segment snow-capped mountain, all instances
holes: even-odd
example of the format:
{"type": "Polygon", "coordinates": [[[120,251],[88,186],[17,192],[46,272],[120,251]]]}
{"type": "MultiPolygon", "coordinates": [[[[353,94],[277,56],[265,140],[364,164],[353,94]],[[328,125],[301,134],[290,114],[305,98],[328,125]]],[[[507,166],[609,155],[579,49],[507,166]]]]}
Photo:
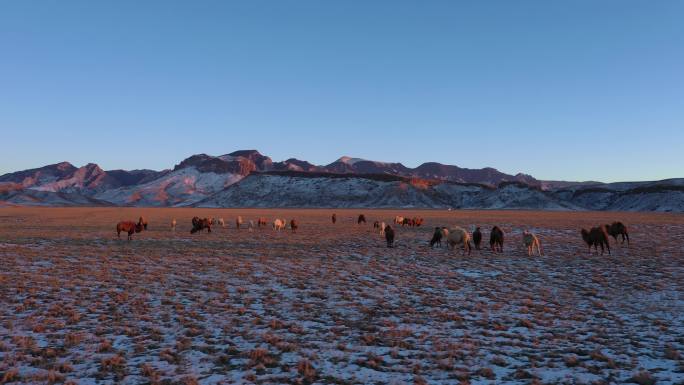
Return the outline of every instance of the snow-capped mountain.
{"type": "Polygon", "coordinates": [[[595,210],[665,211],[684,212],[684,178],[650,182],[623,182],[619,183],[540,181],[527,174],[508,175],[493,168],[471,169],[429,162],[412,169],[399,163],[373,161],[345,156],[327,165],[317,165],[294,158],[276,162],[255,150],[242,150],[218,156],[203,154],[192,155],[170,169],[160,171],[146,170],[104,170],[92,163],[80,167],[64,162],[0,176],[0,205],[44,205],[51,206],[86,205],[185,206],[192,205],[224,207],[396,207],[514,209],[595,210]]]}

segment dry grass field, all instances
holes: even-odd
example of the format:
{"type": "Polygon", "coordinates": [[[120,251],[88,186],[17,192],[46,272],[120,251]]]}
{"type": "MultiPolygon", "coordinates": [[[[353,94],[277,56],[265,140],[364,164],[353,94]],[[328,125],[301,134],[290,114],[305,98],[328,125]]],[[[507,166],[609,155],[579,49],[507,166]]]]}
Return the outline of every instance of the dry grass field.
{"type": "Polygon", "coordinates": [[[684,215],[587,212],[347,210],[245,210],[102,208],[0,208],[0,383],[157,384],[306,384],[310,383],[349,384],[684,384],[684,215]],[[496,223],[507,232],[503,255],[475,250],[471,256],[426,246],[434,226],[482,226],[487,244],[490,227],[496,223]],[[589,255],[578,229],[619,219],[629,226],[632,242],[630,248],[611,242],[612,256],[589,255]],[[397,215],[425,217],[426,224],[419,228],[397,228],[396,248],[389,249],[371,223],[375,220],[390,222],[397,215]],[[255,221],[257,217],[299,219],[299,232],[234,229],[236,215],[255,221]],[[149,230],[135,235],[133,241],[116,238],[114,227],[119,220],[135,220],[142,214],[149,220],[149,230]],[[191,216],[224,217],[230,227],[190,235],[191,216]],[[540,235],[546,255],[529,258],[520,243],[520,233],[526,227],[540,235]],[[357,226],[356,216],[363,212],[370,222],[357,226]],[[177,232],[170,231],[171,218],[178,218],[177,232]],[[338,212],[337,225],[329,223],[332,211],[338,212]]]}

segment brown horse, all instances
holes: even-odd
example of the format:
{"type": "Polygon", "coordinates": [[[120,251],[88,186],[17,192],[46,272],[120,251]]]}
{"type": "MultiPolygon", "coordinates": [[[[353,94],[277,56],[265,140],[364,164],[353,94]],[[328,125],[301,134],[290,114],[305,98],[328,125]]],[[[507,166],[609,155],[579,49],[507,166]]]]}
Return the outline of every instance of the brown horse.
{"type": "Polygon", "coordinates": [[[294,234],[298,228],[298,223],[295,219],[291,219],[290,224],[291,229],[294,234]]]}
{"type": "Polygon", "coordinates": [[[591,248],[593,245],[598,254],[598,247],[601,246],[601,256],[604,252],[604,244],[607,249],[610,256],[610,247],[608,239],[608,235],[604,226],[600,226],[598,227],[593,227],[588,232],[585,228],[581,229],[581,234],[583,239],[587,244],[589,248],[589,252],[591,253],[591,248]]]}
{"type": "Polygon", "coordinates": [[[260,217],[257,222],[257,227],[261,228],[263,225],[263,227],[267,226],[267,222],[266,218],[260,217]]]}
{"type": "Polygon", "coordinates": [[[120,238],[120,232],[124,232],[128,233],[128,240],[131,241],[133,232],[138,233],[143,230],[143,226],[140,222],[136,223],[132,221],[122,221],[117,224],[116,229],[117,233],[117,237],[120,238]]]}
{"type": "Polygon", "coordinates": [[[199,217],[193,217],[192,220],[192,224],[193,226],[190,232],[192,235],[196,232],[204,230],[206,228],[210,234],[211,232],[211,223],[209,219],[207,218],[200,219],[199,217]]]}
{"type": "Polygon", "coordinates": [[[358,217],[357,222],[357,224],[366,223],[366,218],[364,214],[360,214],[358,217]]]}
{"type": "Polygon", "coordinates": [[[337,220],[337,217],[335,213],[333,213],[331,219],[333,224],[335,224],[337,220]]]}
{"type": "Polygon", "coordinates": [[[616,221],[609,225],[605,225],[605,228],[608,234],[614,238],[617,243],[617,236],[621,235],[622,244],[626,240],[629,247],[629,236],[627,228],[622,222],[616,221]]]}
{"type": "Polygon", "coordinates": [[[148,229],[148,223],[146,219],[142,216],[140,216],[139,219],[138,224],[142,225],[145,231],[146,230],[148,229]]]}

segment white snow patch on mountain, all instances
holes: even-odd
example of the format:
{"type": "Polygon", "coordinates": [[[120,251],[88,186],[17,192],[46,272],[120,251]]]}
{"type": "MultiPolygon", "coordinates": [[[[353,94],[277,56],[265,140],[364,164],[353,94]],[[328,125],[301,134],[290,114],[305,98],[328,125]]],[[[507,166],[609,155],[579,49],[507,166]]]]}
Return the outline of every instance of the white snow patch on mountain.
{"type": "Polygon", "coordinates": [[[132,187],[120,188],[104,192],[95,196],[99,199],[117,204],[130,205],[173,206],[191,204],[199,201],[242,179],[240,174],[219,174],[211,172],[201,172],[193,167],[187,167],[167,174],[162,177],[138,186],[132,187]]]}

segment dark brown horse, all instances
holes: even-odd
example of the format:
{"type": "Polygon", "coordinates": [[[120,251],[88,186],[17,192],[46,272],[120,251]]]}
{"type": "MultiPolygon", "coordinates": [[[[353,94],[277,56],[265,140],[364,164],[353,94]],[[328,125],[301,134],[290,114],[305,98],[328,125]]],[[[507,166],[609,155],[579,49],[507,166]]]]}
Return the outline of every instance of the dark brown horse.
{"type": "Polygon", "coordinates": [[[335,224],[337,220],[337,217],[335,213],[333,213],[331,219],[333,224],[335,224]]]}
{"type": "Polygon", "coordinates": [[[298,228],[298,223],[295,219],[291,219],[290,224],[291,229],[294,234],[298,228]]]}
{"type": "Polygon", "coordinates": [[[120,238],[120,232],[124,232],[128,233],[128,240],[131,241],[133,232],[138,233],[143,230],[143,226],[140,222],[136,223],[132,221],[122,221],[117,224],[116,229],[117,233],[117,237],[120,238]]]}
{"type": "Polygon", "coordinates": [[[498,226],[494,226],[491,231],[490,236],[490,245],[493,252],[503,252],[504,233],[498,226]]]}
{"type": "Polygon", "coordinates": [[[267,221],[266,218],[260,217],[259,219],[258,217],[257,225],[259,228],[263,226],[264,227],[268,226],[267,225],[267,221]]]}
{"type": "Polygon", "coordinates": [[[196,233],[194,232],[202,231],[206,228],[210,234],[211,232],[211,223],[209,219],[208,218],[204,218],[200,219],[199,217],[193,217],[192,220],[192,226],[193,226],[190,232],[192,234],[196,233]]]}
{"type": "Polygon", "coordinates": [[[357,224],[366,223],[366,219],[364,214],[360,214],[358,217],[357,222],[357,224]]]}
{"type": "Polygon", "coordinates": [[[626,240],[629,247],[629,236],[627,228],[622,222],[616,221],[609,225],[605,225],[605,228],[608,234],[614,238],[616,242],[619,234],[623,244],[626,240]]]}
{"type": "Polygon", "coordinates": [[[581,234],[583,239],[587,244],[589,248],[589,252],[591,253],[591,248],[593,245],[598,254],[598,247],[601,246],[601,256],[604,252],[604,245],[607,249],[610,256],[610,247],[608,239],[608,234],[603,226],[598,227],[593,227],[588,232],[585,228],[581,229],[581,234]]]}

